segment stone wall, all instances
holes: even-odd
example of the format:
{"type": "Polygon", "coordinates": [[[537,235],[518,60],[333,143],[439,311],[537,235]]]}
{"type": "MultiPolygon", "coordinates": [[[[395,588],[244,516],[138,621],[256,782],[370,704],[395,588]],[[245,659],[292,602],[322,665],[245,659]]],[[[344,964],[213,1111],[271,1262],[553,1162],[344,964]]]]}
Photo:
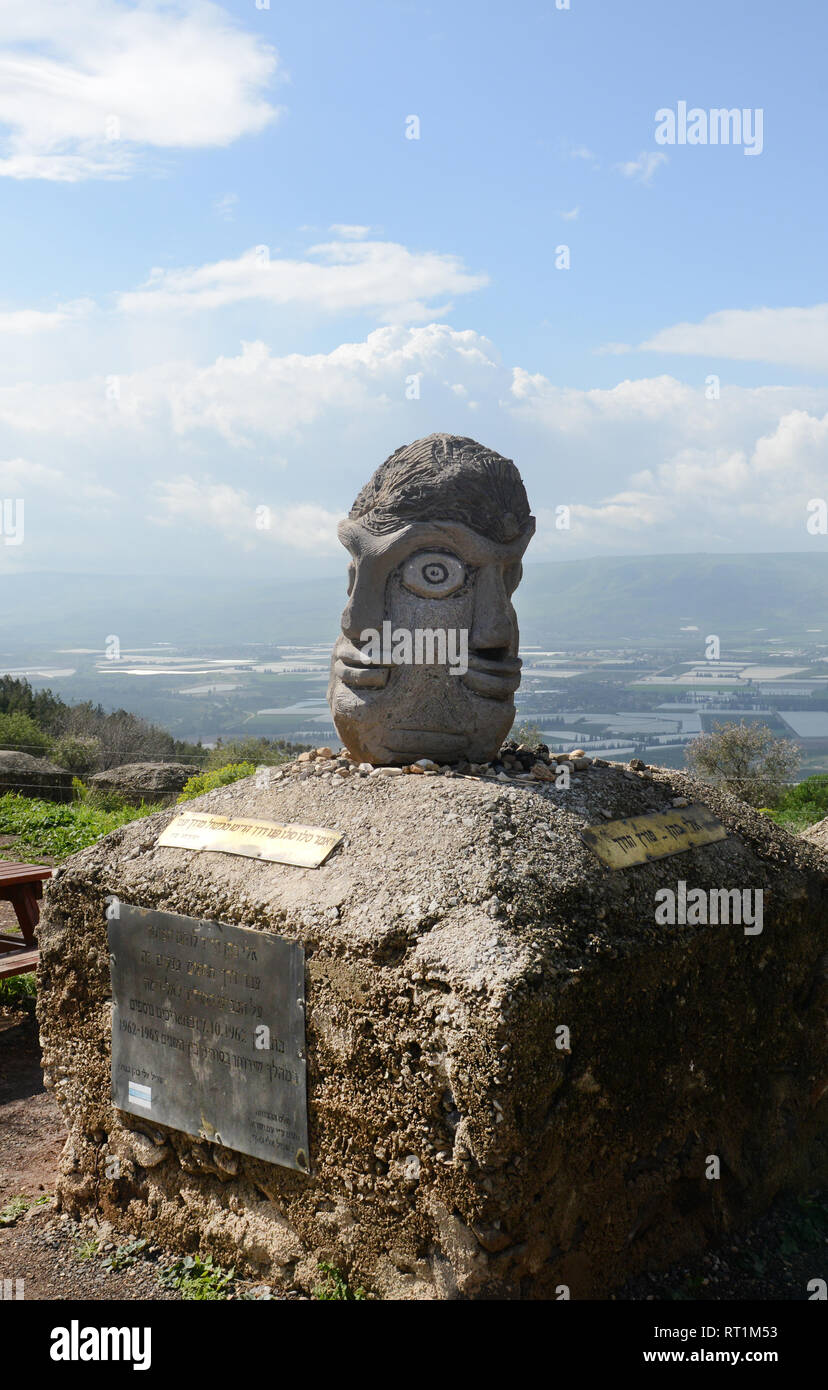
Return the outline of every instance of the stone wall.
{"type": "Polygon", "coordinates": [[[587,765],[573,775],[570,788],[487,776],[283,776],[267,789],[248,779],[190,803],[191,809],[332,827],[345,833],[343,843],[317,871],[155,846],[171,811],[125,826],[67,862],[50,886],[41,931],[40,1016],[47,1083],[54,1088],[69,1128],[58,1200],[71,1212],[97,1211],[125,1231],[141,1233],[290,1287],[313,1288],[321,1258],[383,1298],[555,1298],[564,1284],[574,1298],[601,1298],[635,1272],[689,1255],[768,1204],[779,1188],[808,1186],[825,1177],[825,934],[828,876],[822,855],[739,802],[674,772],[587,765]],[[115,1111],[110,1100],[110,1013],[105,898],[112,893],[129,903],[276,932],[305,944],[311,1174],[302,1175],[115,1111]],[[728,829],[728,839],[623,870],[606,869],[580,839],[583,826],[669,807],[678,798],[707,803],[728,829]],[[680,879],[692,886],[763,889],[763,933],[749,937],[740,926],[658,926],[653,918],[655,891],[680,879]],[[719,1158],[720,1177],[705,1177],[710,1155],[719,1158]]]}

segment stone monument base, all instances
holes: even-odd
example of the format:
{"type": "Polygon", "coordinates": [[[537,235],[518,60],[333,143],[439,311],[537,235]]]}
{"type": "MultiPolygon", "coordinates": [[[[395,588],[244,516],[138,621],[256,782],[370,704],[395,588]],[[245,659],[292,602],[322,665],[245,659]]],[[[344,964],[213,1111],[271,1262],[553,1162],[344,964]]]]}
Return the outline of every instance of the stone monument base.
{"type": "Polygon", "coordinates": [[[67,862],[51,883],[41,929],[40,1013],[45,1072],[70,1128],[58,1193],[62,1209],[98,1216],[181,1251],[209,1253],[220,1263],[287,1288],[313,1289],[322,1259],[379,1298],[602,1298],[632,1275],[693,1254],[767,1205],[779,1189],[814,1184],[825,1176],[824,976],[820,974],[828,884],[824,857],[736,800],[672,771],[579,764],[569,787],[496,775],[286,775],[266,789],[250,778],[188,804],[188,809],[337,829],[345,838],[321,868],[309,869],[155,845],[171,811],[125,826],[67,862]],[[246,926],[305,944],[310,1173],[292,1171],[114,1109],[110,1097],[110,989],[106,895],[135,905],[246,926]],[[625,868],[607,868],[581,838],[583,828],[673,808],[674,801],[706,804],[727,828],[727,838],[625,868]],[[687,888],[763,891],[762,931],[739,924],[658,924],[656,893],[687,888]]]}

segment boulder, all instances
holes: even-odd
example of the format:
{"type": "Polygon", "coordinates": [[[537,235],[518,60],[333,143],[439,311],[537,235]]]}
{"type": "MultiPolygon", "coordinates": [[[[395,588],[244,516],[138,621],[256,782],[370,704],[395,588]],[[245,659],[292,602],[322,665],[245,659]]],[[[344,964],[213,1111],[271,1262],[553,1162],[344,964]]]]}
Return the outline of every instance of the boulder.
{"type": "Polygon", "coordinates": [[[0,794],[15,792],[26,796],[62,802],[72,801],[73,774],[43,758],[36,758],[26,753],[17,751],[0,751],[0,794]]]}
{"type": "Polygon", "coordinates": [[[139,762],[112,767],[96,774],[89,779],[90,788],[106,792],[117,792],[128,804],[155,803],[169,803],[175,801],[187,781],[199,771],[192,765],[168,762],[139,762]]]}
{"type": "Polygon", "coordinates": [[[813,844],[819,849],[828,854],[828,817],[825,818],[809,827],[801,833],[801,838],[813,844]]]}
{"type": "Polygon", "coordinates": [[[170,811],[122,827],[61,865],[48,887],[40,929],[39,1011],[46,1085],[53,1088],[70,1132],[57,1191],[60,1208],[75,1215],[95,1212],[116,1227],[184,1251],[210,1252],[217,1261],[286,1288],[313,1289],[323,1259],[378,1297],[388,1299],[601,1298],[636,1273],[689,1257],[766,1207],[779,1190],[812,1188],[826,1177],[824,1056],[826,863],[817,850],[732,797],[670,770],[591,765],[564,786],[503,775],[286,776],[264,787],[249,778],[188,803],[192,810],[338,829],[345,838],[318,870],[157,845],[170,811]],[[310,1173],[289,1170],[115,1110],[110,1097],[110,982],[105,899],[113,893],[126,903],[272,932],[305,945],[310,1173]],[[680,799],[709,806],[728,838],[618,870],[606,867],[582,838],[584,828],[671,808],[680,799]],[[655,895],[682,882],[689,888],[762,891],[761,931],[738,925],[658,924],[655,895]]]}

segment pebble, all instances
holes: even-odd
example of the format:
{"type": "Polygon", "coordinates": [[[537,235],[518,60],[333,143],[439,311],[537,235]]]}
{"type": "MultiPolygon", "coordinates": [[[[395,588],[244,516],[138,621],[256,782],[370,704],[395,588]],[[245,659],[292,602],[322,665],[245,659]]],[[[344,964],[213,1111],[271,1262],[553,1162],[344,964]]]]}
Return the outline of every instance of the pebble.
{"type": "MultiPolygon", "coordinates": [[[[518,782],[555,782],[557,771],[565,767],[571,772],[611,766],[605,759],[589,757],[583,749],[574,749],[568,754],[550,752],[546,744],[538,744],[533,747],[508,740],[491,760],[485,763],[471,763],[462,758],[452,765],[440,764],[429,758],[422,758],[404,767],[375,766],[368,762],[357,762],[342,748],[336,754],[327,746],[301,753],[279,776],[291,775],[303,780],[309,776],[318,776],[329,785],[334,778],[413,775],[431,777],[476,776],[511,784],[518,782]]],[[[637,772],[647,767],[640,759],[632,759],[625,776],[637,781],[637,772]]],[[[687,799],[675,799],[674,805],[688,805],[687,799]]]]}

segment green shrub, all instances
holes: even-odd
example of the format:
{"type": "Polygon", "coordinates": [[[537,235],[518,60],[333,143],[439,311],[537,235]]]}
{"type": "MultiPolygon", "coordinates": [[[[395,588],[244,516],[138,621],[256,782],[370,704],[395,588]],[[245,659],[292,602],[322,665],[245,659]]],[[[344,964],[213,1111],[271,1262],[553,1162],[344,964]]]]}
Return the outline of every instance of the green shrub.
{"type": "Polygon", "coordinates": [[[237,780],[251,776],[256,773],[256,766],[248,761],[231,764],[195,775],[188,780],[176,802],[182,803],[202,795],[219,787],[231,784],[237,780]]]}
{"type": "Polygon", "coordinates": [[[795,831],[800,831],[828,816],[828,774],[816,774],[787,789],[775,807],[769,814],[776,823],[795,831]]]}
{"type": "Polygon", "coordinates": [[[40,728],[28,714],[18,711],[9,713],[0,713],[0,749],[21,751],[35,757],[44,757],[50,748],[50,739],[40,728]]]}
{"type": "Polygon", "coordinates": [[[313,1288],[313,1299],[320,1301],[366,1301],[366,1292],[361,1287],[353,1290],[349,1287],[346,1279],[338,1269],[328,1262],[322,1261],[318,1266],[320,1273],[323,1277],[321,1282],[313,1288]]]}
{"type": "Polygon", "coordinates": [[[53,761],[59,766],[77,775],[83,775],[95,771],[99,765],[101,757],[101,744],[99,739],[90,736],[67,734],[57,740],[53,747],[51,755],[53,761]]]}
{"type": "Polygon", "coordinates": [[[118,1272],[137,1262],[149,1244],[145,1238],[133,1238],[124,1244],[119,1246],[102,1261],[102,1266],[111,1272],[118,1272]]]}
{"type": "Polygon", "coordinates": [[[776,737],[769,726],[756,722],[742,722],[714,722],[712,731],[700,735],[686,746],[686,760],[689,767],[702,779],[723,786],[734,795],[754,807],[778,807],[785,792],[785,783],[795,774],[800,762],[799,747],[791,740],[776,737]]]}
{"type": "Polygon", "coordinates": [[[261,737],[250,737],[226,742],[218,741],[216,747],[208,751],[204,770],[212,771],[231,764],[252,763],[257,766],[280,765],[311,746],[304,744],[293,744],[282,741],[276,741],[261,737]]]}

